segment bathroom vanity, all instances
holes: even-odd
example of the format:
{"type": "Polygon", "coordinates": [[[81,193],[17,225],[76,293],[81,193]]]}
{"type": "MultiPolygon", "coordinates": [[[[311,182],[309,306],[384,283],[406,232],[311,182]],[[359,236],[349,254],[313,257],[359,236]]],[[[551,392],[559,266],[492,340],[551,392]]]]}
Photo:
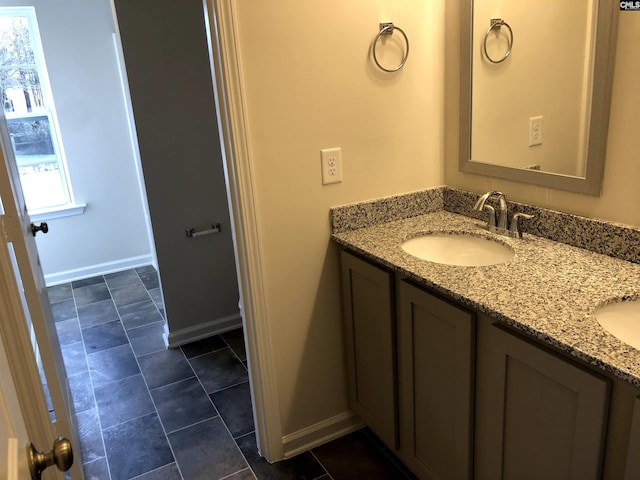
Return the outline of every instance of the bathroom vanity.
{"type": "MultiPolygon", "coordinates": [[[[522,239],[499,237],[483,228],[486,222],[451,211],[464,211],[464,194],[456,200],[447,188],[427,192],[425,202],[399,198],[400,208],[389,199],[358,205],[347,212],[332,210],[333,238],[340,246],[350,406],[393,452],[421,479],[497,478],[532,479],[546,478],[619,479],[640,478],[640,356],[640,352],[607,333],[593,316],[599,306],[616,301],[637,298],[640,291],[640,265],[525,233],[522,239]],[[408,239],[433,233],[474,236],[512,248],[513,257],[495,265],[461,266],[430,262],[414,257],[399,246],[408,239]]],[[[536,212],[547,221],[554,216],[548,212],[536,212]]]]}

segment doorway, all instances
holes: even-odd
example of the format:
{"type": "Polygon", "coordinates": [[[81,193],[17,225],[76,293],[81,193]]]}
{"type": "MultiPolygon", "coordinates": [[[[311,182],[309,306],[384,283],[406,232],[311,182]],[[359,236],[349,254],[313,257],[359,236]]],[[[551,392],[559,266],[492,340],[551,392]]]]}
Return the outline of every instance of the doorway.
{"type": "MultiPolygon", "coordinates": [[[[77,385],[84,377],[85,382],[76,395],[82,404],[93,396],[95,404],[94,417],[104,411],[117,410],[112,399],[108,405],[97,403],[96,386],[106,388],[101,382],[109,380],[108,384],[124,379],[104,377],[96,371],[99,381],[93,382],[90,367],[106,350],[117,349],[127,343],[133,353],[136,341],[129,336],[129,331],[139,327],[138,334],[149,325],[155,336],[149,333],[143,337],[159,346],[165,332],[165,304],[161,297],[156,269],[148,270],[150,264],[160,264],[165,292],[170,284],[185,284],[184,279],[195,277],[193,269],[186,274],[168,273],[185,261],[176,259],[170,241],[188,242],[188,251],[198,263],[205,264],[203,250],[221,252],[221,248],[210,247],[224,236],[191,239],[185,237],[184,227],[199,226],[200,219],[191,220],[177,212],[176,203],[161,205],[168,196],[161,193],[159,211],[165,211],[171,217],[179,219],[179,228],[169,228],[152,213],[155,227],[171,233],[166,237],[156,236],[156,243],[170,252],[155,262],[153,253],[148,250],[149,237],[145,231],[148,214],[144,208],[144,192],[140,191],[135,170],[126,159],[131,159],[131,143],[127,139],[128,125],[123,121],[111,129],[99,128],[91,134],[92,127],[106,127],[109,118],[118,115],[123,119],[124,103],[104,99],[108,94],[97,90],[109,83],[121,95],[122,86],[116,70],[88,63],[86,57],[110,58],[115,66],[113,31],[96,39],[90,30],[97,30],[113,19],[109,1],[83,3],[69,0],[50,5],[43,1],[34,1],[40,19],[50,19],[41,23],[44,42],[48,38],[57,38],[56,48],[44,43],[52,76],[63,65],[71,65],[79,71],[78,76],[70,79],[67,71],[64,83],[74,83],[74,91],[62,96],[66,108],[60,108],[63,138],[66,132],[83,133],[66,145],[69,156],[70,177],[99,180],[105,184],[74,182],[76,197],[86,199],[87,207],[83,215],[64,215],[47,220],[52,230],[46,237],[37,237],[38,246],[53,287],[51,303],[60,325],[59,335],[62,342],[81,344],[76,350],[64,344],[70,379],[77,385]],[[87,56],[63,58],[61,53],[74,46],[87,56]],[[102,105],[101,115],[95,116],[96,104],[101,100],[112,105],[102,105]],[[91,82],[81,75],[91,70],[98,71],[91,82]],[[71,109],[75,115],[61,115],[71,109]],[[53,31],[61,33],[58,37],[51,37],[53,31]],[[97,18],[97,25],[86,20],[97,18]],[[98,12],[89,12],[88,8],[97,8],[98,12]],[[63,31],[68,24],[71,32],[63,31]],[[155,282],[157,286],[150,286],[147,282],[155,282]],[[71,262],[65,265],[62,257],[71,262]],[[67,296],[59,297],[66,290],[67,296]],[[84,360],[86,370],[81,366],[84,360]]],[[[178,311],[181,304],[186,304],[187,313],[170,316],[187,321],[197,318],[192,306],[199,302],[191,298],[225,298],[216,303],[232,302],[236,314],[220,315],[222,323],[205,325],[210,328],[239,325],[237,282],[234,274],[226,281],[236,289],[235,294],[227,288],[211,289],[215,283],[199,280],[198,287],[186,288],[184,295],[169,296],[179,301],[169,307],[170,312],[178,311]]],[[[218,338],[215,349],[196,356],[208,355],[223,350],[234,353],[223,363],[241,373],[238,365],[246,369],[239,346],[243,346],[241,334],[226,333],[218,338]]],[[[180,322],[176,329],[182,334],[175,339],[176,346],[206,334],[206,330],[180,322]]],[[[156,165],[144,166],[147,183],[159,184],[158,179],[173,178],[156,165]]],[[[232,249],[231,256],[215,263],[217,272],[225,262],[235,270],[232,249]]],[[[90,446],[84,461],[99,460],[92,453],[90,441],[85,441],[83,447],[90,446]]],[[[139,363],[140,372],[129,376],[141,375],[150,396],[153,389],[148,384],[139,363]]],[[[205,127],[210,141],[217,140],[216,129],[205,127]]],[[[206,189],[195,188],[194,194],[188,190],[183,196],[196,197],[206,189]]],[[[224,234],[230,239],[230,223],[222,221],[224,234]]],[[[145,130],[158,139],[162,137],[153,128],[145,130]]],[[[162,421],[156,403],[152,400],[157,417],[162,421]]],[[[219,392],[203,388],[206,396],[219,392]]],[[[165,351],[185,354],[183,348],[165,351]]],[[[196,171],[197,176],[207,178],[206,172],[196,171]]],[[[87,433],[92,422],[88,422],[82,430],[87,433]]],[[[115,365],[117,359],[108,359],[105,363],[115,365]]],[[[224,180],[220,177],[221,189],[224,198],[224,180]]],[[[195,369],[190,365],[196,360],[188,360],[192,375],[195,369]]],[[[132,353],[135,363],[139,362],[137,354],[132,353]]],[[[185,167],[185,160],[181,157],[178,161],[185,167]]],[[[213,90],[209,79],[212,104],[213,90]]],[[[136,388],[143,391],[139,380],[136,388]]],[[[154,366],[162,371],[162,364],[154,366]]],[[[200,25],[204,32],[203,17],[200,25]]],[[[193,144],[188,142],[189,152],[193,144]]],[[[208,58],[204,65],[209,68],[208,58]]],[[[161,430],[168,436],[163,425],[161,430]]],[[[226,208],[226,197],[222,204],[226,208]]]]}

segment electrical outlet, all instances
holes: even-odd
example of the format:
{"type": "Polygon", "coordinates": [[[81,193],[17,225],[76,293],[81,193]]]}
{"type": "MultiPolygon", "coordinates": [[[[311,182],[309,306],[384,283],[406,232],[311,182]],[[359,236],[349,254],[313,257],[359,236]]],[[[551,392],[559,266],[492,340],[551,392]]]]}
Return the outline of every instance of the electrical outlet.
{"type": "Polygon", "coordinates": [[[322,183],[325,184],[337,183],[342,182],[342,167],[341,148],[321,149],[322,178],[322,183]]]}
{"type": "Polygon", "coordinates": [[[530,117],[529,122],[529,146],[534,146],[542,144],[543,136],[543,116],[538,116],[534,117],[530,117]]]}

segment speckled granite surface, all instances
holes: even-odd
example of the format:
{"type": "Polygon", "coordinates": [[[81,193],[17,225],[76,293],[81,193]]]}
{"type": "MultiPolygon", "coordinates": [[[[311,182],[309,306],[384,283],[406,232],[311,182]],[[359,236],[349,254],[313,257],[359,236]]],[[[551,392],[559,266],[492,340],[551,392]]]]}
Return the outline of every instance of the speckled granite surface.
{"type": "MultiPolygon", "coordinates": [[[[533,219],[522,222],[523,231],[541,237],[640,264],[640,229],[611,222],[589,218],[515,202],[509,201],[509,215],[518,212],[534,215],[533,219]]],[[[399,195],[332,208],[330,212],[332,233],[338,233],[437,211],[442,209],[477,219],[486,219],[486,213],[473,211],[473,206],[479,195],[475,193],[444,186],[404,195],[399,195]]]]}
{"type": "Polygon", "coordinates": [[[338,233],[366,227],[373,225],[415,216],[443,209],[444,191],[446,187],[438,187],[432,189],[400,195],[386,197],[379,199],[351,204],[332,208],[330,212],[332,233],[338,233]]]}
{"type": "MultiPolygon", "coordinates": [[[[611,222],[584,217],[538,207],[516,202],[509,201],[509,214],[520,212],[534,215],[533,219],[522,222],[523,231],[541,237],[640,264],[640,229],[611,222]]],[[[442,188],[444,209],[451,212],[461,214],[475,218],[486,219],[486,213],[473,211],[473,207],[479,195],[475,193],[446,187],[442,188]]]]}
{"type": "MultiPolygon", "coordinates": [[[[427,214],[408,217],[355,229],[344,228],[332,234],[332,238],[341,245],[438,291],[469,307],[487,314],[551,345],[640,387],[640,352],[609,334],[596,321],[594,311],[601,305],[624,299],[640,299],[640,265],[532,235],[517,240],[490,234],[483,227],[486,222],[443,210],[427,214]],[[509,245],[515,252],[514,258],[505,264],[480,267],[449,266],[420,260],[404,252],[399,246],[404,240],[428,232],[459,232],[487,237],[509,245]]],[[[605,236],[599,241],[592,239],[587,242],[608,249],[610,241],[623,242],[628,238],[612,233],[616,239],[605,236]]],[[[445,187],[434,190],[443,194],[445,207],[452,190],[445,187]]],[[[579,225],[581,221],[570,215],[566,220],[579,225]]],[[[464,198],[457,208],[467,208],[464,198]]],[[[611,228],[616,225],[600,222],[611,228]]]]}

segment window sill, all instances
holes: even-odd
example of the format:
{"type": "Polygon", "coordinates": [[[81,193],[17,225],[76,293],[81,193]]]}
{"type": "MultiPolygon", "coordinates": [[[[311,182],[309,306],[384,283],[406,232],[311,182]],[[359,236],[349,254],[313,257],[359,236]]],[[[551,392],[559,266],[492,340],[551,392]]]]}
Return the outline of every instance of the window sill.
{"type": "Polygon", "coordinates": [[[67,205],[45,209],[34,210],[29,212],[29,217],[32,222],[37,222],[83,214],[87,204],[67,204],[67,205]]]}

